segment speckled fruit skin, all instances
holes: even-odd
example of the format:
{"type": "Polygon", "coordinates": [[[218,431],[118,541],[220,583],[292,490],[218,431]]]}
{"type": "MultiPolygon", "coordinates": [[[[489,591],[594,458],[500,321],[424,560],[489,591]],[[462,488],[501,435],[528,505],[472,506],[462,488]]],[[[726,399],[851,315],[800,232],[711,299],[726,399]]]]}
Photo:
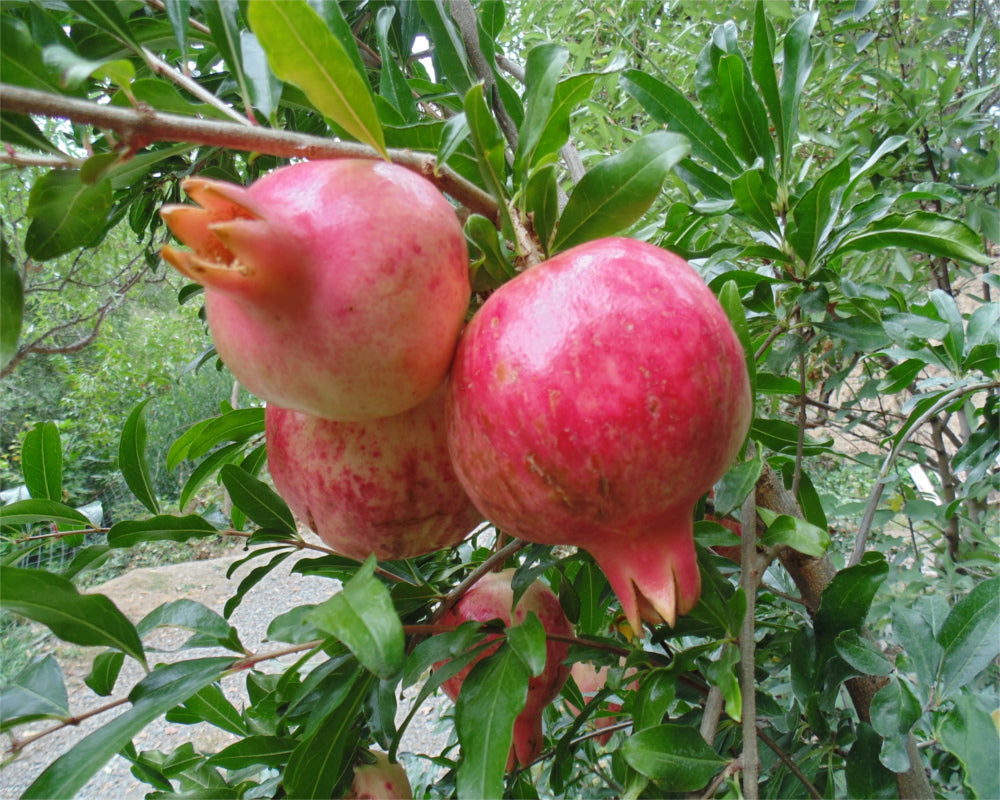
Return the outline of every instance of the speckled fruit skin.
{"type": "MultiPolygon", "coordinates": [[[[514,609],[511,584],[514,569],[486,575],[467,591],[459,601],[439,622],[443,625],[458,625],[465,622],[500,619],[508,626],[520,624],[530,612],[534,612],[547,633],[571,637],[573,630],[554,593],[540,581],[533,582],[525,591],[514,609]]],[[[564,662],[568,656],[569,645],[549,639],[547,643],[545,667],[541,675],[529,678],[527,697],[524,710],[515,718],[512,749],[508,761],[508,769],[513,768],[515,761],[528,766],[540,753],[544,743],[542,716],[544,709],[558,696],[570,673],[564,662]]],[[[495,651],[497,647],[490,647],[456,675],[442,684],[442,689],[453,701],[457,699],[465,679],[475,664],[495,651]]]]}
{"type": "Polygon", "coordinates": [[[371,755],[375,758],[375,762],[362,764],[355,767],[349,797],[355,800],[408,800],[413,797],[411,786],[404,768],[400,764],[390,762],[387,754],[379,751],[371,751],[371,755]]]}
{"type": "Polygon", "coordinates": [[[189,177],[182,185],[198,205],[166,205],[160,212],[172,232],[194,252],[164,246],[162,257],[190,279],[204,286],[208,322],[218,353],[240,383],[264,401],[338,421],[356,421],[399,414],[425,400],[445,378],[470,298],[467,251],[462,230],[452,207],[428,180],[402,167],[378,161],[344,159],[302,163],[276,169],[247,188],[216,180],[189,177]]]}
{"type": "Polygon", "coordinates": [[[269,404],[265,411],[265,434],[269,468],[276,489],[298,518],[310,526],[331,548],[349,557],[364,561],[372,552],[381,560],[409,558],[459,543],[482,519],[454,474],[447,451],[444,417],[444,386],[416,408],[391,417],[363,422],[334,422],[269,404]]]}
{"type": "Polygon", "coordinates": [[[688,613],[700,597],[700,580],[693,541],[693,507],[728,468],[748,431],[752,406],[743,350],[721,306],[698,274],[683,259],[651,245],[624,238],[606,238],[572,248],[526,271],[494,292],[465,329],[452,367],[448,400],[449,445],[457,475],[484,516],[507,533],[536,543],[577,545],[589,551],[605,572],[634,631],[641,631],[641,620],[674,624],[678,614],[688,613]]]}

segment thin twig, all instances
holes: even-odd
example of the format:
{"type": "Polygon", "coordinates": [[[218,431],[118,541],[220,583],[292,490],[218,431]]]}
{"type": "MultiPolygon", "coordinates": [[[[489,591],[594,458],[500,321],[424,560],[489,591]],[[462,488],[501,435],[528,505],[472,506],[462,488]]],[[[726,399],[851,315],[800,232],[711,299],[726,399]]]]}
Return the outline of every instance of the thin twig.
{"type": "Polygon", "coordinates": [[[746,603],[746,611],[739,633],[738,642],[740,653],[739,671],[742,702],[741,710],[743,738],[743,796],[749,800],[756,800],[759,796],[759,760],[756,737],[755,610],[757,589],[762,576],[757,551],[756,521],[757,517],[756,486],[744,501],[741,511],[742,538],[741,549],[741,570],[740,585],[744,592],[746,603]]]}
{"type": "MultiPolygon", "coordinates": [[[[219,147],[247,152],[256,152],[286,158],[316,159],[329,158],[354,158],[381,161],[381,155],[373,148],[365,145],[275,129],[188,117],[145,109],[141,110],[106,105],[0,83],[0,104],[6,112],[65,119],[112,130],[123,136],[126,144],[134,151],[158,141],[181,142],[219,147]]],[[[497,202],[493,197],[446,166],[437,167],[434,156],[409,150],[392,149],[387,151],[392,162],[423,175],[442,191],[473,212],[483,215],[495,223],[499,222],[497,202]]]]}
{"type": "Polygon", "coordinates": [[[493,569],[495,565],[500,564],[512,555],[525,547],[527,543],[518,539],[512,539],[508,544],[492,554],[446,595],[439,606],[432,615],[430,619],[431,624],[437,622],[458,602],[468,589],[493,569]]]}
{"type": "Polygon", "coordinates": [[[725,768],[717,775],[713,779],[706,789],[700,796],[702,800],[711,800],[715,795],[722,783],[728,779],[733,775],[743,769],[743,757],[738,757],[727,764],[725,768]]]}
{"type": "Polygon", "coordinates": [[[807,418],[806,408],[807,388],[805,352],[799,354],[799,367],[800,389],[798,416],[798,428],[796,446],[796,453],[791,493],[794,497],[798,497],[802,473],[805,433],[807,418]]]}
{"type": "Polygon", "coordinates": [[[780,759],[803,785],[807,791],[814,800],[823,800],[823,796],[787,753],[772,739],[765,733],[762,729],[758,728],[757,735],[780,759]]]}

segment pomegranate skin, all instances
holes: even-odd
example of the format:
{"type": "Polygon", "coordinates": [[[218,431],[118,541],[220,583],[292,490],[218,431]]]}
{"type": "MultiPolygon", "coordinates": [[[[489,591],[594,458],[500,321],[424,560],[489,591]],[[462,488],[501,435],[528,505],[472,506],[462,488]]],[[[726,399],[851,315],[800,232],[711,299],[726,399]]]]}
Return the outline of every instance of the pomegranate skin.
{"type": "Polygon", "coordinates": [[[459,543],[482,519],[454,474],[447,451],[444,417],[444,386],[418,407],[391,417],[363,422],[334,422],[269,404],[265,411],[265,436],[270,474],[277,490],[293,512],[337,552],[363,562],[373,552],[379,560],[410,558],[459,543]]]}
{"type": "Polygon", "coordinates": [[[207,320],[219,355],[242,385],[261,398],[284,407],[339,421],[359,421],[398,414],[424,401],[445,378],[470,298],[467,252],[461,226],[450,204],[428,180],[402,167],[382,162],[347,159],[301,163],[276,169],[246,188],[220,180],[188,178],[181,185],[198,205],[166,205],[160,213],[174,234],[194,252],[164,246],[161,256],[188,278],[204,286],[207,320]]]}
{"type": "MultiPolygon", "coordinates": [[[[515,570],[505,570],[497,573],[489,573],[479,580],[440,621],[443,625],[458,625],[465,622],[499,619],[507,626],[520,624],[533,611],[547,633],[572,637],[573,630],[555,595],[543,582],[535,580],[525,591],[514,609],[511,582],[515,570]]],[[[507,768],[512,769],[516,761],[523,766],[530,765],[541,752],[544,742],[541,713],[558,696],[571,671],[563,662],[568,658],[569,644],[548,639],[545,668],[540,675],[529,678],[525,707],[515,720],[512,746],[507,768]]],[[[457,700],[463,683],[474,665],[497,650],[499,643],[494,647],[488,647],[459,673],[443,683],[441,688],[450,699],[457,700]]],[[[490,638],[500,638],[498,633],[490,638]]]]}
{"type": "Polygon", "coordinates": [[[374,763],[365,763],[355,767],[350,791],[347,797],[356,800],[408,800],[413,797],[412,790],[408,777],[401,764],[390,762],[387,754],[379,751],[369,751],[375,759],[374,763]]]}
{"type": "Polygon", "coordinates": [[[701,592],[693,539],[693,507],[724,473],[740,448],[750,423],[752,403],[742,348],[721,306],[697,273],[684,260],[655,246],[624,238],[606,238],[572,248],[526,271],[494,292],[463,332],[449,379],[448,412],[449,447],[458,477],[479,509],[494,524],[513,535],[535,543],[577,545],[589,551],[606,574],[634,631],[642,631],[641,620],[674,624],[678,615],[691,611],[701,592]]]}

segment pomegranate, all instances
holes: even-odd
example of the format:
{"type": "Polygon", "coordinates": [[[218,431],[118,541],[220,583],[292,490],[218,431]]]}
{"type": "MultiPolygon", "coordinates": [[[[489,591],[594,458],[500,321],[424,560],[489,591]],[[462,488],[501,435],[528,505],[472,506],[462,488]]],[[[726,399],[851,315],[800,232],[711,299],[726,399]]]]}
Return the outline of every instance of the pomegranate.
{"type": "Polygon", "coordinates": [[[751,419],[751,397],[742,348],[721,306],[696,272],[682,259],[655,246],[623,238],[608,238],[580,245],[526,271],[494,292],[465,329],[453,363],[448,400],[449,449],[459,478],[485,517],[510,534],[535,543],[577,545],[589,551],[606,574],[634,631],[642,631],[641,620],[670,623],[696,605],[701,588],[693,540],[693,507],[726,470],[741,446],[751,419]]]}
{"type": "Polygon", "coordinates": [[[328,545],[343,555],[363,561],[373,552],[380,559],[403,559],[430,552],[460,542],[482,519],[455,476],[447,450],[444,415],[444,385],[416,408],[394,416],[361,422],[334,422],[269,404],[265,411],[265,435],[269,467],[276,489],[296,515],[310,526],[328,545]]]}
{"type": "Polygon", "coordinates": [[[374,758],[374,763],[363,763],[355,767],[353,778],[348,797],[358,800],[387,800],[408,799],[413,797],[412,790],[406,772],[400,764],[390,762],[387,754],[379,751],[370,751],[370,755],[374,758]]]}
{"type": "MultiPolygon", "coordinates": [[[[609,668],[605,665],[599,669],[589,662],[575,662],[571,669],[571,674],[582,694],[585,699],[589,700],[606,686],[609,668]]],[[[618,721],[612,716],[596,716],[594,720],[594,726],[599,730],[609,727],[618,721]]],[[[609,712],[615,714],[622,711],[622,704],[617,702],[607,702],[606,706],[609,712]]],[[[608,732],[595,737],[597,742],[604,747],[610,739],[613,733],[608,732]]],[[[579,714],[580,710],[571,704],[567,704],[573,714],[579,714]]],[[[638,680],[634,680],[629,684],[629,688],[638,689],[638,680]]],[[[636,671],[633,667],[626,671],[626,676],[634,675],[636,671]]]]}
{"type": "Polygon", "coordinates": [[[402,167],[382,162],[348,159],[301,163],[277,169],[246,188],[218,180],[191,177],[182,183],[189,196],[201,206],[167,205],[160,212],[173,233],[194,252],[164,246],[162,257],[187,277],[205,287],[207,320],[218,352],[240,383],[264,400],[321,417],[349,422],[398,414],[424,401],[445,378],[470,298],[467,252],[462,229],[450,204],[428,180],[402,167]]]}
{"type": "MultiPolygon", "coordinates": [[[[446,625],[455,625],[474,620],[484,622],[498,618],[508,626],[520,624],[530,611],[535,613],[547,633],[566,636],[572,636],[572,627],[553,592],[543,582],[535,580],[523,593],[517,605],[513,608],[513,592],[511,585],[514,569],[487,574],[466,592],[459,601],[439,622],[446,625]]],[[[568,656],[568,644],[551,640],[547,642],[545,667],[541,675],[529,678],[526,705],[514,722],[512,748],[508,761],[508,770],[514,767],[515,759],[522,765],[529,765],[540,753],[543,747],[542,712],[557,697],[569,675],[569,668],[562,663],[568,656]]],[[[486,648],[475,660],[456,675],[442,684],[443,692],[454,701],[458,698],[462,684],[474,665],[497,649],[498,645],[486,648]]]]}

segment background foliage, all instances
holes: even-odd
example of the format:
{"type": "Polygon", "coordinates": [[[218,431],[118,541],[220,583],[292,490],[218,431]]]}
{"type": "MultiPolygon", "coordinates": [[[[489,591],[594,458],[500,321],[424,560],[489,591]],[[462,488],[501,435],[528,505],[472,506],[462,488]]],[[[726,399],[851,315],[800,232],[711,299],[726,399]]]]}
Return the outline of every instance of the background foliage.
{"type": "MultiPolygon", "coordinates": [[[[433,158],[437,183],[460,207],[478,301],[525,266],[582,241],[619,233],[650,241],[688,257],[718,295],[743,337],[757,405],[748,457],[721,481],[704,513],[751,527],[758,507],[760,547],[730,561],[736,540],[708,518],[697,525],[705,596],[690,617],[636,639],[621,629],[603,577],[586,554],[533,546],[500,550],[523,581],[541,575],[558,593],[577,631],[571,658],[610,666],[609,689],[587,703],[571,681],[547,716],[547,749],[540,763],[474,789],[483,796],[660,796],[698,791],[707,796],[997,796],[997,588],[998,322],[997,5],[986,0],[886,2],[509,2],[478,0],[105,3],[74,0],[61,3],[6,2],[0,10],[3,156],[2,357],[5,367],[0,479],[27,486],[31,497],[3,508],[2,606],[72,643],[105,646],[91,679],[97,694],[127,694],[127,710],[52,763],[24,796],[69,797],[119,751],[161,798],[210,789],[213,796],[331,796],[346,789],[358,750],[376,745],[394,753],[401,732],[393,721],[397,689],[425,680],[422,701],[441,679],[426,669],[469,643],[443,632],[414,647],[416,627],[433,623],[462,580],[495,564],[493,529],[477,530],[461,548],[375,569],[326,553],[299,569],[345,582],[328,604],[273,621],[270,637],[303,658],[275,673],[272,652],[248,653],[227,620],[253,581],[236,586],[223,614],[177,599],[144,620],[128,620],[100,596],[81,595],[73,585],[111,554],[146,543],[246,537],[256,577],[306,545],[265,479],[261,410],[250,397],[230,405],[232,382],[215,368],[196,293],[163,272],[155,253],[165,237],[156,208],[179,199],[178,181],[192,173],[248,182],[292,157],[343,156],[352,141],[413,167],[433,158]],[[130,740],[163,713],[235,727],[243,741],[218,753],[136,751],[130,740]],[[229,654],[154,666],[142,637],[159,625],[194,629],[189,648],[212,642],[229,654]],[[52,526],[79,551],[71,563],[27,569],[52,526]],[[132,495],[97,525],[74,509],[116,486],[132,495]],[[616,739],[602,746],[590,728],[615,698],[625,707],[616,739]],[[234,502],[225,520],[191,504],[221,482],[234,502]],[[228,673],[245,675],[249,704],[237,710],[214,687],[228,673]],[[115,686],[124,657],[148,670],[135,687],[115,686]],[[363,614],[350,624],[335,612],[347,599],[363,614]],[[637,689],[623,679],[626,666],[640,671],[637,689]]],[[[3,726],[17,754],[20,726],[47,719],[57,728],[70,718],[60,666],[49,658],[29,662],[3,689],[3,726]]],[[[458,747],[408,761],[418,792],[448,797],[478,774],[500,774],[507,747],[480,748],[459,730],[458,747]]],[[[497,652],[497,676],[517,661],[514,647],[497,652]]],[[[467,712],[503,719],[510,707],[473,707],[467,712]]]]}

